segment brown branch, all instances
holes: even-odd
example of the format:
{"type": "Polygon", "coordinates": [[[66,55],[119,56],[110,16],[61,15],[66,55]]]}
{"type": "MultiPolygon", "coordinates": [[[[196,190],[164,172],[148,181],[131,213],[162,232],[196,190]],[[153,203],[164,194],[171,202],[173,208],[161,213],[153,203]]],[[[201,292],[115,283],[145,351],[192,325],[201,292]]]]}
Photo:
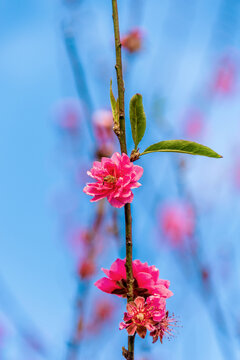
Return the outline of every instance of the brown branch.
{"type": "MultiPolygon", "coordinates": [[[[120,133],[118,137],[122,153],[127,153],[126,139],[125,124],[125,116],[124,93],[125,92],[124,85],[122,67],[121,47],[119,26],[118,11],[117,0],[112,0],[112,7],[113,15],[112,13],[113,20],[115,41],[116,63],[117,84],[118,88],[119,114],[120,133]]],[[[127,300],[128,302],[133,300],[133,286],[134,278],[133,280],[132,261],[132,225],[131,206],[129,203],[124,206],[125,214],[126,248],[126,272],[128,293],[127,294],[127,300]]],[[[128,356],[128,360],[134,360],[134,336],[128,336],[128,348],[127,352],[128,356]]]]}
{"type": "Polygon", "coordinates": [[[117,76],[118,95],[119,105],[119,118],[120,130],[119,139],[121,150],[122,153],[126,153],[127,155],[126,137],[125,130],[125,112],[124,93],[125,91],[124,86],[122,66],[121,44],[120,39],[119,24],[118,13],[117,0],[112,0],[112,9],[113,13],[112,15],[113,19],[114,31],[115,41],[116,63],[115,67],[117,76]]]}

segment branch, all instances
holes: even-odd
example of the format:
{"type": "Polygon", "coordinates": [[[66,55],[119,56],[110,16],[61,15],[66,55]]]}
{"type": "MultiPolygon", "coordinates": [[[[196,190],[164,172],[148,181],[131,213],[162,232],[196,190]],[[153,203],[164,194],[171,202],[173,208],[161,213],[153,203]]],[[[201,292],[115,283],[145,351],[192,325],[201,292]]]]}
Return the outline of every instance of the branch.
{"type": "MultiPolygon", "coordinates": [[[[122,67],[121,45],[120,38],[119,24],[118,13],[117,0],[112,0],[113,20],[115,41],[116,63],[117,84],[118,88],[119,114],[120,133],[118,137],[122,153],[127,153],[126,139],[125,124],[125,117],[124,94],[124,85],[122,67]]],[[[124,206],[125,214],[125,221],[126,243],[126,272],[128,293],[127,294],[127,301],[129,302],[133,300],[133,283],[134,281],[132,267],[132,225],[131,206],[129,203],[124,206]]],[[[128,360],[134,360],[134,336],[128,336],[128,360]]]]}

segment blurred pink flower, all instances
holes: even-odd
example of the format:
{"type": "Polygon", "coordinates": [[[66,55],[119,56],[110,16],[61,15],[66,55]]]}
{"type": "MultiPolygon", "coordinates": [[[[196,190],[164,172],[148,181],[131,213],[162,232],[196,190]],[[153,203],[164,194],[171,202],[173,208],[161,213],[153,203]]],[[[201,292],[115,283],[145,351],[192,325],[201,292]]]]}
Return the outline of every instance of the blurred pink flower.
{"type": "Polygon", "coordinates": [[[193,235],[195,226],[195,217],[193,209],[191,205],[185,202],[176,202],[167,204],[161,209],[160,218],[161,227],[164,235],[169,241],[171,245],[177,247],[183,245],[186,238],[193,235]]]}
{"type": "Polygon", "coordinates": [[[208,268],[205,267],[201,269],[201,276],[204,283],[208,283],[210,275],[210,272],[208,268]]]}
{"type": "Polygon", "coordinates": [[[215,75],[213,81],[212,89],[214,93],[216,93],[224,95],[233,93],[236,83],[236,65],[234,61],[231,57],[227,56],[223,56],[223,58],[219,60],[221,61],[217,67],[215,75]]]}
{"type": "Polygon", "coordinates": [[[95,274],[96,270],[96,266],[93,260],[94,259],[83,259],[85,260],[81,261],[78,267],[78,273],[81,278],[81,279],[85,279],[85,280],[90,278],[95,274]]]}
{"type": "Polygon", "coordinates": [[[97,302],[95,310],[95,318],[100,322],[102,322],[108,320],[112,315],[115,307],[111,300],[103,299],[97,302]]]}
{"type": "Polygon", "coordinates": [[[92,117],[93,127],[94,125],[94,130],[97,141],[104,144],[108,142],[113,142],[114,137],[113,126],[113,120],[112,111],[110,110],[105,109],[102,109],[95,111],[92,117]]]}
{"type": "Polygon", "coordinates": [[[142,185],[138,181],[143,173],[143,168],[132,163],[127,155],[123,153],[122,155],[116,152],[112,156],[111,158],[102,158],[101,162],[95,161],[91,170],[86,173],[98,182],[94,183],[88,183],[83,190],[86,194],[94,196],[90,201],[97,201],[106,197],[110,204],[115,207],[119,208],[123,207],[127,203],[131,203],[133,199],[133,194],[131,190],[133,188],[137,188],[142,185]]]}
{"type": "Polygon", "coordinates": [[[54,118],[58,126],[62,129],[70,132],[71,133],[75,133],[78,131],[80,122],[82,117],[82,108],[80,104],[79,100],[78,100],[74,98],[63,98],[54,106],[53,113],[54,118]]]}
{"type": "MultiPolygon", "coordinates": [[[[134,284],[134,297],[140,296],[147,297],[151,295],[158,294],[164,298],[168,298],[174,294],[169,290],[170,281],[166,280],[159,279],[159,270],[154,266],[150,266],[146,263],[143,263],[139,260],[134,260],[132,263],[133,270],[134,284]]],[[[119,296],[126,297],[127,292],[126,273],[125,264],[127,260],[118,259],[111,265],[110,270],[101,268],[102,270],[107,276],[100,279],[94,284],[98,288],[106,293],[115,294],[119,296]]]]}
{"type": "Polygon", "coordinates": [[[134,53],[139,51],[142,47],[143,33],[141,29],[138,28],[131,30],[128,34],[124,35],[121,39],[121,43],[123,47],[131,53],[134,53]]]}
{"type": "Polygon", "coordinates": [[[110,321],[113,316],[113,315],[115,308],[115,304],[111,301],[108,299],[97,299],[94,304],[94,310],[91,316],[92,319],[90,323],[89,323],[87,327],[89,332],[94,333],[95,333],[100,330],[103,324],[110,321]]]}
{"type": "Polygon", "coordinates": [[[196,109],[191,109],[186,115],[183,126],[184,128],[184,136],[188,138],[188,139],[195,140],[199,139],[203,134],[205,129],[205,125],[203,113],[200,110],[196,109]]]}

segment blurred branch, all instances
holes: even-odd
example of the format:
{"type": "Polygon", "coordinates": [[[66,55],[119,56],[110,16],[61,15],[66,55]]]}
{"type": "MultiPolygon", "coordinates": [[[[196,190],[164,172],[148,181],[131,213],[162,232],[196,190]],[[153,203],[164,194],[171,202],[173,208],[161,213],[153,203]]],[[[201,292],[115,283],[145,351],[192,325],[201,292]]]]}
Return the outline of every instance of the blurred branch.
{"type": "MultiPolygon", "coordinates": [[[[89,289],[91,285],[91,281],[87,280],[81,280],[84,286],[83,290],[79,284],[76,299],[75,304],[76,302],[76,315],[73,320],[76,320],[72,336],[68,343],[68,352],[66,358],[68,360],[74,360],[78,358],[79,351],[80,345],[83,335],[85,328],[84,324],[85,306],[87,303],[87,299],[86,299],[89,289]]],[[[95,241],[100,232],[101,228],[104,218],[104,204],[105,200],[103,198],[97,205],[97,210],[93,224],[90,228],[88,240],[89,244],[88,252],[86,255],[86,259],[94,259],[97,255],[95,250],[96,246],[95,241]]]]}
{"type": "Polygon", "coordinates": [[[39,355],[44,358],[48,358],[47,353],[47,349],[40,331],[37,326],[28,316],[6,284],[1,275],[0,276],[0,304],[7,317],[10,319],[21,338],[22,338],[29,348],[39,355]]]}
{"type": "MultiPolygon", "coordinates": [[[[185,164],[186,160],[182,164],[182,160],[177,157],[172,157],[171,163],[174,170],[177,188],[179,196],[187,200],[194,210],[196,221],[194,234],[187,239],[189,245],[195,244],[194,251],[191,246],[185,249],[185,253],[178,256],[177,259],[185,276],[187,277],[192,273],[192,267],[200,283],[200,295],[205,301],[203,302],[213,321],[215,331],[215,335],[224,358],[226,359],[235,359],[232,337],[228,327],[227,316],[219,300],[219,296],[218,294],[210,273],[207,274],[207,280],[204,276],[203,272],[206,267],[206,261],[203,259],[200,245],[201,243],[201,236],[198,228],[199,226],[199,221],[198,208],[191,193],[188,190],[185,184],[185,179],[184,179],[186,168],[185,164]],[[188,256],[191,261],[191,264],[187,264],[183,262],[183,257],[181,255],[188,256]]],[[[175,130],[173,126],[166,120],[164,124],[167,133],[170,138],[174,137],[175,130]]],[[[160,194],[159,191],[155,191],[153,196],[151,208],[155,208],[157,193],[160,194]]],[[[149,213],[147,215],[150,220],[153,221],[149,213]]]]}
{"type": "MultiPolygon", "coordinates": [[[[194,210],[196,221],[194,234],[187,240],[190,247],[186,249],[192,261],[192,265],[201,284],[201,296],[208,302],[204,303],[211,317],[215,321],[213,322],[215,329],[216,337],[223,355],[226,360],[230,358],[235,359],[234,351],[233,350],[231,337],[226,319],[225,313],[219,300],[219,296],[212,280],[211,273],[209,273],[205,279],[202,273],[207,266],[202,258],[200,244],[202,243],[200,240],[201,236],[198,230],[198,210],[194,200],[190,193],[186,188],[184,178],[184,171],[182,165],[181,160],[175,158],[172,162],[175,170],[175,176],[179,194],[181,196],[188,200],[194,210]],[[196,244],[192,250],[191,244],[196,244]]],[[[189,269],[185,268],[186,274],[187,276],[189,269]]]]}
{"type": "Polygon", "coordinates": [[[90,95],[84,70],[77,48],[76,40],[74,35],[72,29],[66,29],[66,27],[63,27],[63,33],[65,45],[71,66],[73,73],[77,91],[79,96],[80,100],[83,100],[86,106],[85,110],[86,112],[88,121],[86,121],[90,138],[94,141],[93,136],[93,131],[91,123],[91,114],[93,111],[93,106],[92,99],[90,95]]]}

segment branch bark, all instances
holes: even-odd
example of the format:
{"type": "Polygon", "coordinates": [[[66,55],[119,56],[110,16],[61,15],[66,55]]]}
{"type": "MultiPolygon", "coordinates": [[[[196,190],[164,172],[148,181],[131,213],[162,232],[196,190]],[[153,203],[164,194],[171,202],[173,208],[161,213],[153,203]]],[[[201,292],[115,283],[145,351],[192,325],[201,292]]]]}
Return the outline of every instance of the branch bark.
{"type": "MultiPolygon", "coordinates": [[[[122,66],[122,60],[121,47],[119,25],[118,11],[117,0],[112,0],[113,21],[115,42],[116,62],[115,66],[117,78],[118,95],[119,107],[119,115],[120,133],[118,137],[121,149],[121,153],[127,153],[126,137],[125,124],[125,106],[124,95],[125,91],[124,86],[122,66]]],[[[129,203],[124,206],[125,216],[126,255],[126,272],[128,293],[127,294],[127,301],[129,302],[133,300],[133,283],[134,281],[132,267],[132,225],[131,206],[129,203]]],[[[128,360],[134,360],[134,336],[128,336],[128,345],[127,356],[128,360]]]]}

